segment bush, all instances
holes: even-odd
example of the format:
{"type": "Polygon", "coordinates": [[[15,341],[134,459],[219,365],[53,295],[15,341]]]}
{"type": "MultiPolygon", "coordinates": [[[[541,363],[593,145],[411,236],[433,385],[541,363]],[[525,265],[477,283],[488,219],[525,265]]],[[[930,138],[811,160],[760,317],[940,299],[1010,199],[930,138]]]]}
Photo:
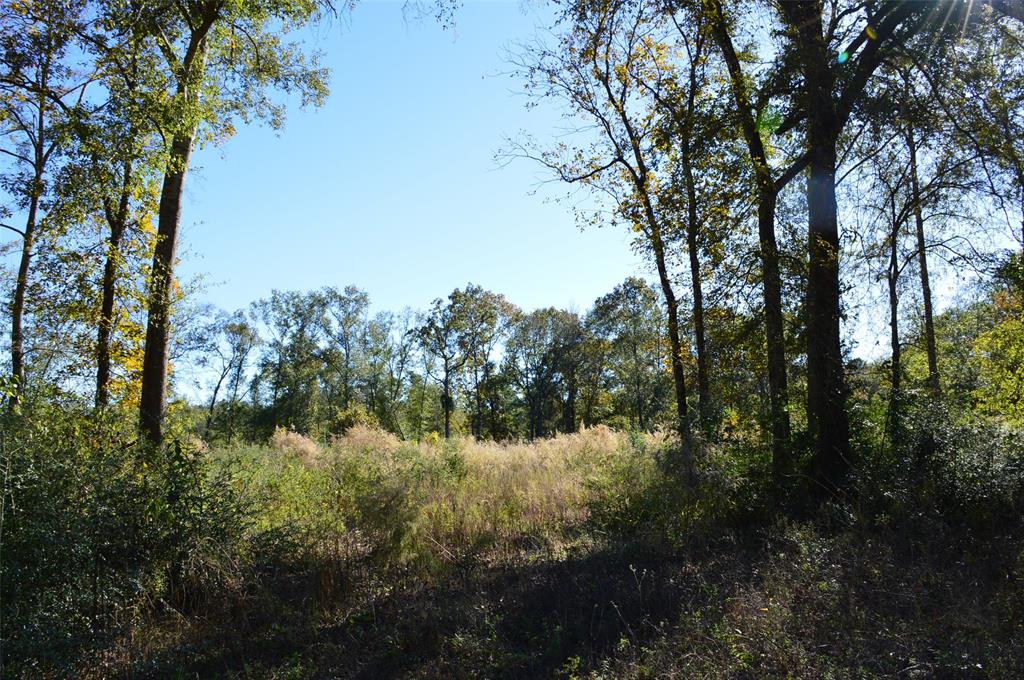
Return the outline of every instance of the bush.
{"type": "Polygon", "coordinates": [[[0,540],[0,591],[3,613],[2,641],[8,670],[13,676],[42,674],[44,668],[63,676],[83,645],[92,644],[129,626],[154,607],[171,606],[187,611],[206,611],[242,594],[249,551],[244,547],[251,514],[233,486],[229,470],[214,470],[205,456],[178,444],[154,451],[134,444],[131,426],[111,415],[97,419],[73,403],[62,407],[26,404],[23,417],[7,416],[0,439],[0,468],[5,472],[0,540]]]}
{"type": "Polygon", "coordinates": [[[275,428],[268,442],[273,449],[281,453],[296,457],[308,464],[312,464],[320,456],[321,450],[317,443],[295,431],[280,426],[275,428]]]}

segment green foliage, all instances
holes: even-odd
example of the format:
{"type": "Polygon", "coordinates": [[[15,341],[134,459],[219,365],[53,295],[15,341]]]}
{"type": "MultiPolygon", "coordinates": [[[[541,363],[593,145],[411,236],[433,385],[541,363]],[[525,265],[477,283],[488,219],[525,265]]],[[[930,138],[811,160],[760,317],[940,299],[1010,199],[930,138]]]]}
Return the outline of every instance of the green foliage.
{"type": "Polygon", "coordinates": [[[7,417],[0,449],[4,474],[0,585],[4,614],[3,642],[11,672],[32,675],[32,668],[59,668],[73,660],[76,649],[137,620],[143,610],[162,601],[183,611],[207,611],[242,595],[250,554],[244,543],[250,516],[227,470],[213,470],[204,456],[177,443],[164,450],[142,450],[134,443],[131,428],[115,418],[85,418],[74,404],[64,407],[35,402],[26,405],[23,417],[7,417]]]}
{"type": "Polygon", "coordinates": [[[992,307],[996,321],[994,326],[976,338],[974,350],[978,357],[980,380],[976,393],[983,409],[992,415],[1018,427],[1024,426],[1024,256],[1015,252],[1002,266],[997,277],[997,288],[993,295],[992,307]]]}

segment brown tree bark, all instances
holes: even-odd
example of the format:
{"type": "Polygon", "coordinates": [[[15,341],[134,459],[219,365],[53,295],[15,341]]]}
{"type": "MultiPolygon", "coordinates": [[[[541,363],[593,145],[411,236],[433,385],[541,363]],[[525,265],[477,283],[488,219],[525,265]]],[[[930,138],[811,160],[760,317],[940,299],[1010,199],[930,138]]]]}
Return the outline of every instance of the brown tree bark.
{"type": "Polygon", "coordinates": [[[444,416],[444,437],[446,440],[450,438],[450,425],[453,402],[450,392],[450,383],[448,370],[446,365],[445,372],[445,377],[443,381],[443,389],[441,399],[444,416]]]}
{"type": "Polygon", "coordinates": [[[156,445],[163,444],[169,344],[170,340],[170,319],[174,278],[173,273],[180,227],[181,209],[185,177],[192,150],[193,137],[182,135],[174,138],[163,182],[159,206],[157,240],[152,262],[148,315],[142,374],[140,402],[140,429],[150,443],[156,445]]]}
{"type": "Polygon", "coordinates": [[[667,308],[668,327],[671,355],[671,363],[676,401],[677,426],[681,439],[681,465],[688,477],[692,478],[694,474],[694,464],[687,401],[687,396],[683,350],[680,338],[678,316],[678,304],[667,269],[663,241],[655,219],[652,223],[652,242],[660,284],[667,308]]]}
{"type": "MultiPolygon", "coordinates": [[[[158,446],[163,443],[170,334],[170,317],[173,294],[174,270],[180,225],[184,183],[192,151],[196,127],[193,122],[173,134],[159,201],[157,240],[153,257],[149,293],[147,327],[142,372],[139,415],[141,433],[149,443],[158,446]]],[[[194,105],[198,100],[200,87],[205,75],[208,44],[206,38],[221,10],[221,2],[210,2],[202,7],[198,22],[188,24],[191,30],[188,45],[180,62],[171,55],[168,62],[176,70],[177,94],[185,103],[194,105]]]]}
{"type": "Polygon", "coordinates": [[[840,337],[839,241],[835,188],[835,138],[831,135],[829,115],[811,115],[809,141],[811,155],[808,200],[809,232],[808,236],[809,268],[806,301],[808,369],[808,420],[816,445],[815,463],[818,482],[831,492],[845,488],[852,457],[849,436],[849,424],[845,406],[846,388],[840,337]]]}
{"type": "Polygon", "coordinates": [[[928,366],[928,384],[932,398],[941,397],[941,384],[937,359],[937,346],[934,326],[933,305],[927,261],[927,250],[918,167],[918,159],[917,148],[912,129],[907,129],[906,139],[910,158],[910,173],[913,211],[915,220],[915,231],[921,289],[922,293],[927,362],[928,366]]]}
{"type": "Polygon", "coordinates": [[[724,58],[730,77],[730,82],[755,178],[758,213],[759,252],[761,261],[769,392],[769,428],[771,439],[773,480],[776,490],[781,487],[792,466],[790,451],[791,427],[788,406],[788,385],[779,254],[775,230],[775,213],[778,191],[781,185],[777,186],[768,163],[763,141],[754,118],[749,90],[720,3],[716,0],[708,2],[709,18],[716,43],[724,58]]]}
{"type": "Polygon", "coordinates": [[[840,336],[839,238],[836,193],[836,145],[841,126],[833,97],[834,79],[822,25],[821,3],[793,1],[780,4],[782,15],[793,32],[804,82],[802,104],[806,116],[809,171],[807,194],[809,270],[806,295],[808,388],[807,401],[808,425],[815,442],[815,475],[819,490],[834,494],[846,488],[852,461],[848,418],[845,407],[846,387],[840,336]]]}
{"type": "Polygon", "coordinates": [[[109,402],[109,388],[111,368],[110,341],[113,328],[114,309],[116,293],[117,266],[122,240],[127,226],[132,176],[132,162],[128,159],[124,164],[123,178],[121,192],[116,210],[112,208],[108,201],[104,201],[104,213],[110,232],[108,239],[108,250],[103,273],[102,286],[101,312],[97,330],[97,344],[96,353],[97,363],[95,405],[98,409],[107,406],[109,402]]]}

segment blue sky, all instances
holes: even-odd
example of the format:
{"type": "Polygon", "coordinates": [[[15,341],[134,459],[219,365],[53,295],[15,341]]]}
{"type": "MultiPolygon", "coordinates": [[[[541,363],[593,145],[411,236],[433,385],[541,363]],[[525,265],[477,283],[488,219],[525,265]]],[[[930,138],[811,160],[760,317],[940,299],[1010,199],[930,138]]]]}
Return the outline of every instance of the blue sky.
{"type": "Polygon", "coordinates": [[[526,160],[500,168],[493,158],[505,138],[524,131],[552,141],[560,123],[556,110],[525,110],[520,82],[508,74],[507,49],[531,38],[546,19],[519,2],[469,1],[457,12],[455,29],[446,31],[431,20],[409,20],[398,1],[361,3],[348,17],[316,30],[306,44],[322,51],[331,70],[331,95],[325,107],[310,110],[290,109],[286,128],[279,133],[260,126],[241,127],[228,143],[199,151],[187,183],[183,218],[182,277],[205,275],[204,300],[231,311],[278,289],[306,289],[354,284],[369,292],[375,309],[425,308],[431,300],[471,281],[502,294],[526,309],[551,305],[583,310],[627,276],[647,271],[631,250],[625,228],[577,229],[569,204],[544,200],[566,194],[565,186],[539,185],[544,172],[526,160]]]}

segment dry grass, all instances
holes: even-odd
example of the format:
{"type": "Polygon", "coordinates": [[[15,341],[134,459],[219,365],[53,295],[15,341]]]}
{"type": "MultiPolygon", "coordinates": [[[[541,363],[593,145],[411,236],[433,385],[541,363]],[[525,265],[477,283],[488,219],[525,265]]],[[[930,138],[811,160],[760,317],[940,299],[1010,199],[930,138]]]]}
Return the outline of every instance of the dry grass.
{"type": "Polygon", "coordinates": [[[608,461],[635,455],[627,436],[602,427],[533,443],[494,443],[455,438],[446,442],[403,443],[392,435],[358,425],[333,441],[327,452],[307,462],[333,482],[335,501],[346,526],[347,540],[358,542],[390,560],[432,567],[460,563],[472,556],[508,557],[524,545],[555,548],[585,520],[594,497],[594,480],[608,469],[608,461]]]}
{"type": "Polygon", "coordinates": [[[267,444],[275,451],[296,457],[307,463],[312,463],[319,457],[321,450],[318,444],[310,439],[292,430],[281,427],[276,427],[267,444]]]}

